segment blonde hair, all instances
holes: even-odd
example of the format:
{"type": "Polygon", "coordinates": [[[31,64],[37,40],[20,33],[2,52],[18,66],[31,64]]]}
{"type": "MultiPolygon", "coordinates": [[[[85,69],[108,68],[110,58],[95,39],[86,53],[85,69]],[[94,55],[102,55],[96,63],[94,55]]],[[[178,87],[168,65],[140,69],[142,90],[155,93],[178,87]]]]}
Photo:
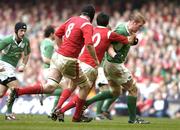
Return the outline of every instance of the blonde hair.
{"type": "Polygon", "coordinates": [[[143,22],[144,25],[146,21],[145,17],[139,12],[137,11],[135,12],[131,15],[130,14],[130,18],[128,18],[132,21],[133,20],[136,22],[143,22]]]}

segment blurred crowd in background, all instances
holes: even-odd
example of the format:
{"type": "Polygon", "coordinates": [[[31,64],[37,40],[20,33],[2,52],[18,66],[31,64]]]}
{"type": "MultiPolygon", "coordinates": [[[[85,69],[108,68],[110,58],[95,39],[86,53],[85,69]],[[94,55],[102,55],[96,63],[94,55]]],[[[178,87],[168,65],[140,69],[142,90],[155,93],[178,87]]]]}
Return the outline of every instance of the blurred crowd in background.
{"type": "MultiPolygon", "coordinates": [[[[145,25],[137,35],[139,39],[139,44],[131,49],[126,62],[126,65],[136,79],[139,85],[139,97],[138,106],[140,114],[144,116],[153,116],[164,117],[162,116],[180,117],[180,51],[180,3],[176,0],[167,1],[169,0],[158,1],[154,0],[149,1],[143,0],[96,0],[88,1],[96,6],[96,14],[102,10],[110,15],[110,26],[113,30],[119,22],[126,22],[132,12],[138,10],[146,17],[147,21],[145,25]]],[[[14,26],[17,21],[22,21],[27,23],[28,27],[28,37],[30,38],[32,51],[30,59],[25,72],[21,78],[22,84],[23,85],[32,83],[40,77],[42,61],[41,59],[39,46],[43,38],[43,31],[46,26],[51,24],[57,27],[71,16],[79,15],[79,10],[84,4],[89,2],[86,0],[66,0],[62,1],[56,0],[7,0],[0,0],[0,39],[7,35],[14,33],[14,26]]],[[[95,25],[95,19],[93,24],[95,25]]]]}

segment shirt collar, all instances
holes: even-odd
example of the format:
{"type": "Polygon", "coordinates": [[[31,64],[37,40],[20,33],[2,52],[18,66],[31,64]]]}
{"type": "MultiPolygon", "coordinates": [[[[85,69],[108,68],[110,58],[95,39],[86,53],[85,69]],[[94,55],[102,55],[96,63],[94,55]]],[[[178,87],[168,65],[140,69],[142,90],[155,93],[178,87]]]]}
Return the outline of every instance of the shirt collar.
{"type": "Polygon", "coordinates": [[[128,26],[129,22],[127,22],[126,24],[125,22],[125,27],[129,35],[131,34],[129,31],[128,26]]]}
{"type": "Polygon", "coordinates": [[[16,45],[18,45],[19,48],[23,43],[23,38],[22,41],[18,44],[15,38],[17,36],[13,35],[13,41],[14,41],[16,45]]]}
{"type": "Polygon", "coordinates": [[[82,15],[79,16],[84,19],[89,20],[86,16],[82,15]]]}
{"type": "Polygon", "coordinates": [[[102,26],[96,26],[99,28],[106,28],[108,27],[102,26]]]}

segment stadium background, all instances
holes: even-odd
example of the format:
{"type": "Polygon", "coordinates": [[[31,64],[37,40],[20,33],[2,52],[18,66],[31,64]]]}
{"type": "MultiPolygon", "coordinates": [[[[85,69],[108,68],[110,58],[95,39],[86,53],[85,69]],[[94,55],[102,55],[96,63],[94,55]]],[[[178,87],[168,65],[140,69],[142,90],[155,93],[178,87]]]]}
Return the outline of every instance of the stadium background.
{"type": "MultiPolygon", "coordinates": [[[[100,11],[104,11],[110,14],[111,18],[110,23],[112,30],[118,22],[123,22],[127,20],[129,15],[134,11],[138,10],[145,15],[147,22],[138,37],[140,40],[139,45],[131,49],[126,64],[137,80],[139,89],[140,89],[138,106],[142,115],[146,116],[150,116],[153,110],[165,112],[164,116],[168,116],[173,118],[177,116],[180,109],[180,14],[180,3],[176,0],[167,1],[167,0],[158,1],[154,0],[149,1],[143,0],[93,0],[89,1],[85,0],[67,0],[63,1],[53,0],[9,0],[0,0],[0,39],[14,32],[14,25],[17,21],[21,20],[27,23],[28,27],[28,35],[31,41],[32,53],[27,67],[24,74],[18,74],[18,76],[22,85],[31,84],[35,82],[38,78],[40,80],[41,67],[42,61],[40,55],[39,47],[40,43],[43,38],[43,30],[47,25],[51,24],[57,27],[67,19],[73,15],[79,15],[79,10],[84,3],[91,3],[95,5],[97,13],[100,11]],[[145,110],[146,106],[151,106],[152,110],[145,110]]],[[[17,113],[36,113],[43,114],[49,112],[51,108],[49,107],[52,103],[53,97],[46,98],[43,107],[40,106],[37,96],[33,98],[30,96],[24,96],[18,100],[13,109],[17,113]],[[22,109],[24,105],[26,107],[22,109]],[[25,100],[25,102],[21,101],[25,100]]],[[[114,105],[115,107],[112,112],[116,112],[121,113],[121,109],[126,108],[126,107],[122,96],[114,105]]],[[[0,100],[0,113],[4,113],[6,109],[4,105],[6,97],[0,100]]],[[[154,116],[160,116],[159,114],[154,116]]]]}

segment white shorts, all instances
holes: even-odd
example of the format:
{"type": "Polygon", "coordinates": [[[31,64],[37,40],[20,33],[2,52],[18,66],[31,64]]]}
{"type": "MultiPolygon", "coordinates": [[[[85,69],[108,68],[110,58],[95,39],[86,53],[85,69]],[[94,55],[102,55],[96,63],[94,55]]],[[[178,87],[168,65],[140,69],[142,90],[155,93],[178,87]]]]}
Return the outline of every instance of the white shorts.
{"type": "Polygon", "coordinates": [[[83,72],[87,77],[88,80],[91,85],[95,82],[98,74],[97,69],[96,69],[89,65],[83,62],[80,62],[80,66],[83,72]]]}
{"type": "Polygon", "coordinates": [[[52,57],[50,65],[50,69],[53,68],[57,69],[64,76],[71,79],[76,80],[76,85],[80,86],[80,87],[88,84],[86,75],[83,73],[81,67],[79,66],[78,59],[74,58],[66,57],[56,52],[55,52],[52,57]]]}
{"type": "Polygon", "coordinates": [[[8,77],[12,78],[10,77],[16,77],[15,71],[15,67],[14,67],[10,64],[1,60],[0,61],[0,66],[3,67],[4,71],[0,72],[0,80],[3,81],[7,79],[8,77]]]}
{"type": "Polygon", "coordinates": [[[115,82],[120,85],[127,82],[128,81],[132,79],[132,77],[130,71],[123,65],[125,64],[114,63],[110,62],[105,59],[104,67],[104,71],[107,79],[110,80],[114,81],[115,82]]]}

